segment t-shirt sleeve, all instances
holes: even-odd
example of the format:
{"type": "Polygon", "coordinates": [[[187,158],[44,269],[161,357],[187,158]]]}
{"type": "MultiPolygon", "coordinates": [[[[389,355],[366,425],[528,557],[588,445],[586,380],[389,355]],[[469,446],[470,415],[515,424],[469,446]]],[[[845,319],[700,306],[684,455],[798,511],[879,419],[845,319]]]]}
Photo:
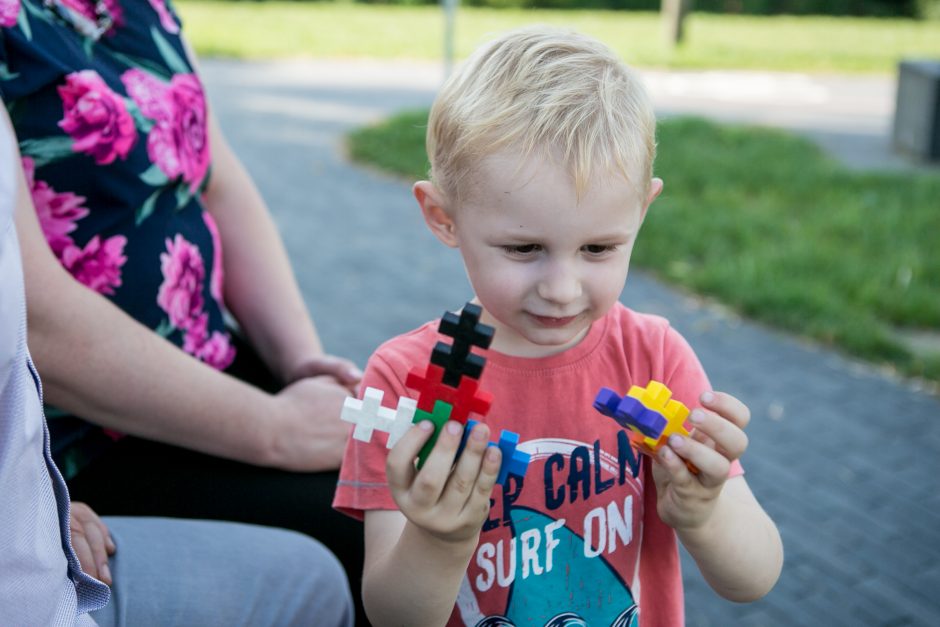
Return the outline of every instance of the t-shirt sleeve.
{"type": "MultiPolygon", "coordinates": [[[[359,520],[363,519],[365,510],[398,510],[387,484],[385,469],[387,455],[389,450],[386,446],[388,434],[376,430],[368,443],[349,437],[345,451],[333,504],[335,509],[359,520]]],[[[378,351],[368,362],[361,385],[361,395],[369,387],[376,388],[384,392],[382,406],[395,408],[400,397],[406,394],[403,378],[396,373],[395,369],[387,359],[378,351]]]]}
{"type": "MultiPolygon", "coordinates": [[[[673,392],[673,397],[686,405],[691,410],[701,406],[699,399],[701,394],[712,389],[707,376],[701,363],[691,347],[682,335],[670,326],[666,331],[663,342],[663,353],[666,369],[663,383],[673,392]]],[[[745,472],[739,461],[735,460],[732,464],[729,474],[729,478],[741,475],[745,472]]]]}

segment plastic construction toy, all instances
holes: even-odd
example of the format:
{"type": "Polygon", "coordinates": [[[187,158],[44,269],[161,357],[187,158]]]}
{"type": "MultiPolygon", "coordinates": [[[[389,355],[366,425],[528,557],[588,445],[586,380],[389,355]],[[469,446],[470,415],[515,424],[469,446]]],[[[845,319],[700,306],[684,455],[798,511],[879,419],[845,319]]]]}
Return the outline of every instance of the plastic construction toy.
{"type": "Polygon", "coordinates": [[[413,399],[406,397],[400,397],[397,409],[386,408],[381,404],[384,394],[382,390],[370,387],[365,390],[364,399],[360,400],[350,397],[345,400],[341,416],[342,420],[354,424],[355,428],[352,435],[355,439],[366,442],[370,441],[374,430],[380,430],[388,433],[387,448],[392,448],[410,427],[416,414],[417,402],[413,399]]]}
{"type": "MultiPolygon", "coordinates": [[[[526,471],[531,458],[530,454],[518,450],[519,434],[506,430],[502,430],[498,442],[489,442],[487,446],[500,448],[502,455],[500,468],[496,482],[504,486],[509,475],[524,477],[526,471]]],[[[463,450],[470,433],[478,421],[469,418],[466,425],[457,455],[459,457],[463,450]]]]}
{"type": "Polygon", "coordinates": [[[419,409],[428,412],[433,411],[435,401],[440,400],[452,405],[451,419],[465,424],[471,412],[484,416],[489,412],[493,399],[492,394],[479,389],[479,380],[463,376],[456,387],[444,383],[444,368],[429,363],[423,373],[419,367],[413,368],[407,375],[406,386],[419,392],[417,404],[419,409]]]}
{"type": "Polygon", "coordinates": [[[482,312],[482,307],[468,302],[464,307],[459,316],[447,311],[442,318],[439,327],[439,332],[453,338],[453,344],[449,345],[439,341],[432,352],[431,363],[444,368],[443,383],[457,388],[462,376],[467,376],[477,379],[481,376],[485,361],[484,357],[471,353],[473,345],[485,349],[489,347],[495,331],[492,327],[478,322],[482,312]]]}
{"type": "MultiPolygon", "coordinates": [[[[375,429],[389,433],[387,445],[390,449],[413,424],[429,419],[434,425],[434,431],[417,456],[418,469],[422,467],[436,442],[443,426],[449,419],[465,424],[464,436],[456,456],[461,455],[468,433],[477,421],[469,419],[470,414],[487,415],[493,402],[493,395],[481,389],[479,380],[485,365],[485,358],[472,352],[473,347],[488,348],[494,336],[494,328],[480,322],[482,307],[467,302],[459,316],[446,311],[439,325],[439,332],[453,338],[453,345],[438,341],[432,352],[430,362],[424,367],[413,367],[406,377],[406,387],[419,393],[417,400],[402,396],[396,410],[382,406],[383,391],[367,387],[362,401],[350,398],[345,401],[341,419],[356,425],[352,435],[357,440],[369,442],[375,429]]],[[[498,482],[504,485],[509,475],[524,476],[530,459],[529,455],[518,450],[519,434],[503,430],[498,443],[489,442],[489,446],[498,446],[503,453],[498,482]]]]}
{"type": "MultiPolygon", "coordinates": [[[[623,427],[629,429],[632,444],[640,451],[652,456],[656,454],[672,434],[689,435],[684,423],[690,412],[686,406],[675,399],[671,399],[672,393],[665,385],[657,381],[651,381],[646,387],[632,386],[626,395],[622,397],[615,391],[605,387],[599,391],[593,404],[594,408],[601,413],[612,418],[623,427]]],[[[690,470],[697,472],[691,464],[690,470]]]]}

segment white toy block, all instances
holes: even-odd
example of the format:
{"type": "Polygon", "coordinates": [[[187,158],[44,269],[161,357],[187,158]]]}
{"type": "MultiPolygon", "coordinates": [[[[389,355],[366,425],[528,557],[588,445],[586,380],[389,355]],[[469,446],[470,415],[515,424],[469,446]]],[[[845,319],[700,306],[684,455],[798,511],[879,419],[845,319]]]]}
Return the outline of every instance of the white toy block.
{"type": "Polygon", "coordinates": [[[411,427],[417,407],[417,400],[404,396],[399,398],[398,406],[393,420],[388,429],[389,438],[388,436],[387,448],[392,448],[398,441],[411,427]]]}
{"type": "Polygon", "coordinates": [[[354,424],[353,438],[365,442],[371,441],[374,429],[389,433],[387,447],[391,449],[411,426],[417,406],[417,401],[407,397],[400,397],[397,410],[382,406],[381,402],[385,393],[379,389],[368,387],[365,392],[363,399],[359,400],[351,397],[346,399],[341,415],[342,420],[354,424]]]}

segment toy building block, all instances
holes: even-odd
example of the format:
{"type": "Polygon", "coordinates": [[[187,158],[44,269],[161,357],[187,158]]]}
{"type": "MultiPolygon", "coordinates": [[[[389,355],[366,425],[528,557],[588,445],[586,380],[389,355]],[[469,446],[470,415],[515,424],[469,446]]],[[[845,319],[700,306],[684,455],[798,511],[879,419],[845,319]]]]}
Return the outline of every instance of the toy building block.
{"type": "Polygon", "coordinates": [[[628,395],[622,397],[613,390],[606,388],[601,388],[594,402],[594,408],[603,414],[612,418],[624,428],[630,428],[641,433],[644,437],[659,438],[668,421],[662,414],[646,407],[636,397],[628,395]]]}
{"type": "MultiPolygon", "coordinates": [[[[488,446],[498,446],[502,452],[500,469],[497,478],[497,483],[504,485],[509,475],[514,475],[521,478],[525,475],[531,456],[517,449],[519,438],[519,434],[502,429],[498,443],[489,442],[488,446]]],[[[478,421],[469,418],[466,424],[462,439],[456,456],[458,459],[465,446],[470,433],[478,421]]]]}
{"type": "Polygon", "coordinates": [[[428,412],[417,408],[412,421],[416,424],[424,420],[428,420],[433,423],[434,429],[430,437],[418,454],[418,468],[420,469],[424,464],[438,438],[443,425],[449,420],[453,407],[444,401],[439,400],[434,403],[433,412],[428,412]]]}
{"type": "Polygon", "coordinates": [[[442,318],[439,327],[439,332],[454,338],[452,346],[438,341],[432,352],[431,363],[444,368],[443,382],[456,388],[462,376],[478,379],[482,373],[485,362],[484,358],[471,352],[473,345],[485,349],[489,347],[495,331],[493,327],[478,322],[482,312],[481,306],[467,302],[459,316],[447,311],[442,318]]]}
{"type": "Polygon", "coordinates": [[[456,388],[443,383],[444,369],[433,364],[428,364],[424,372],[418,367],[413,368],[406,377],[406,386],[418,392],[417,407],[426,412],[433,411],[434,402],[438,400],[444,401],[452,406],[451,419],[465,424],[471,412],[484,416],[488,413],[493,401],[492,394],[479,389],[479,381],[468,377],[463,377],[456,388]]]}
{"type": "Polygon", "coordinates": [[[497,445],[500,449],[502,453],[502,459],[499,473],[496,482],[504,486],[507,479],[510,474],[522,477],[525,475],[530,459],[530,455],[518,450],[519,435],[513,432],[502,430],[497,445]]]}
{"type": "Polygon", "coordinates": [[[381,405],[384,394],[382,390],[370,387],[366,389],[362,400],[347,397],[341,415],[341,419],[356,425],[352,435],[355,439],[369,443],[375,429],[389,433],[387,447],[391,448],[411,426],[417,403],[414,399],[406,397],[400,397],[396,411],[381,405]]]}
{"type": "MultiPolygon", "coordinates": [[[[689,410],[685,405],[671,397],[671,392],[663,383],[651,381],[646,388],[638,386],[632,386],[625,397],[619,400],[615,391],[603,387],[594,401],[594,407],[601,413],[611,417],[630,430],[631,441],[637,449],[654,457],[672,434],[688,436],[689,432],[684,425],[685,420],[689,414],[689,410]],[[659,418],[663,418],[664,424],[659,423],[659,418]]],[[[689,465],[692,472],[697,472],[693,466],[689,465]]]]}

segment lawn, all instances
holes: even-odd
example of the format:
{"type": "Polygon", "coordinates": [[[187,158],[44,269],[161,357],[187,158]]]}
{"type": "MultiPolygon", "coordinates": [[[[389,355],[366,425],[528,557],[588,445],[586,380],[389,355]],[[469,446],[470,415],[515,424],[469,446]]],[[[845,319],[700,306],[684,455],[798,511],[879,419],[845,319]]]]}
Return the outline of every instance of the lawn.
{"type": "MultiPolygon", "coordinates": [[[[817,72],[894,72],[899,59],[909,57],[940,57],[940,21],[887,20],[858,18],[724,16],[712,14],[692,14],[687,21],[687,42],[672,52],[663,43],[661,23],[658,13],[595,11],[502,10],[465,7],[458,10],[455,47],[458,58],[464,57],[490,34],[527,23],[540,22],[573,27],[607,42],[629,63],[643,67],[760,69],[817,72]]],[[[199,54],[253,59],[294,57],[439,59],[442,54],[444,24],[442,10],[434,6],[422,7],[271,1],[259,2],[226,2],[211,0],[178,0],[176,4],[184,19],[189,38],[199,54]]]]}
{"type": "MultiPolygon", "coordinates": [[[[893,366],[903,373],[940,381],[940,352],[913,352],[903,337],[924,331],[940,335],[940,255],[936,254],[940,224],[940,175],[864,174],[848,171],[826,157],[809,141],[781,131],[714,124],[698,119],[669,119],[660,124],[656,173],[666,181],[665,192],[651,210],[635,251],[634,263],[678,285],[717,298],[747,316],[800,333],[864,359],[893,366]]],[[[413,178],[425,176],[427,165],[423,142],[426,111],[401,114],[379,126],[358,131],[349,138],[352,157],[413,178]]]]}

